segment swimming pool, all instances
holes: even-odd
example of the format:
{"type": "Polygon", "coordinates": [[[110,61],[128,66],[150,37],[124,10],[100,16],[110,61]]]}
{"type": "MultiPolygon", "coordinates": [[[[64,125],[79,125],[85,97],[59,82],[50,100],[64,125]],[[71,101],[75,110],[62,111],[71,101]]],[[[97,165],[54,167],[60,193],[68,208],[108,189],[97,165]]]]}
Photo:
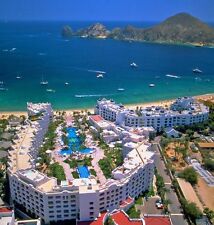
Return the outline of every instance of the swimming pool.
{"type": "Polygon", "coordinates": [[[79,174],[80,178],[88,178],[90,175],[90,173],[87,166],[81,165],[82,166],[78,166],[77,171],[79,174]]]}
{"type": "Polygon", "coordinates": [[[68,129],[67,127],[68,139],[69,140],[68,147],[70,148],[66,149],[61,149],[59,152],[60,155],[69,155],[73,153],[75,151],[76,151],[83,154],[88,154],[92,153],[93,150],[89,148],[81,149],[80,151],[80,148],[81,144],[82,144],[80,139],[76,132],[77,129],[72,127],[72,129],[70,126],[68,129]]]}

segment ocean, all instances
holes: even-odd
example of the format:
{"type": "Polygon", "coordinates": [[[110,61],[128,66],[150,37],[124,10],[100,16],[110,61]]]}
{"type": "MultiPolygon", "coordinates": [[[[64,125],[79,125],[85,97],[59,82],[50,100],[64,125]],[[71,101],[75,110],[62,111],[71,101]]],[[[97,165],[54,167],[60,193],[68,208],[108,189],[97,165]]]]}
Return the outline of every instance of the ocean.
{"type": "MultiPolygon", "coordinates": [[[[6,89],[0,91],[0,111],[21,111],[26,109],[26,102],[52,102],[54,109],[90,108],[94,106],[98,98],[111,98],[122,104],[156,101],[175,98],[181,96],[189,96],[210,93],[214,92],[214,48],[200,48],[185,46],[118,41],[109,39],[107,40],[89,39],[74,37],[69,40],[62,38],[60,34],[62,26],[68,23],[74,30],[88,26],[92,22],[2,22],[0,25],[0,89],[6,89]],[[204,71],[202,74],[193,74],[192,69],[197,67],[204,71]],[[97,71],[105,71],[103,79],[97,79],[97,71]],[[139,68],[131,68],[129,64],[133,62],[137,64],[139,68]],[[48,85],[40,85],[41,80],[48,80],[48,85]],[[179,77],[178,79],[166,76],[166,74],[171,74],[179,77]],[[117,88],[122,88],[126,90],[118,92],[117,88]],[[155,87],[149,87],[149,84],[155,84],[155,87]],[[18,75],[22,79],[15,79],[18,75]],[[69,81],[69,85],[64,84],[69,81]],[[47,89],[53,90],[48,92],[47,89]]],[[[104,23],[108,28],[124,26],[131,23],[112,23],[104,23]]],[[[132,25],[143,27],[151,26],[153,23],[132,23],[132,25]]]]}

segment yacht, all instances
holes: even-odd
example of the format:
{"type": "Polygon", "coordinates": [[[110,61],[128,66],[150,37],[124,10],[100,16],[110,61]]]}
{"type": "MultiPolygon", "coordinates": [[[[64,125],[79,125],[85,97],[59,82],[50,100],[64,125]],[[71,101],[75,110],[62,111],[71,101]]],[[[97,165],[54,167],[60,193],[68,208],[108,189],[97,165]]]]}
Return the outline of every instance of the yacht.
{"type": "Polygon", "coordinates": [[[3,87],[0,87],[0,91],[8,91],[8,89],[3,87]]]}
{"type": "Polygon", "coordinates": [[[193,68],[193,73],[202,73],[202,70],[201,70],[197,68],[195,68],[194,70],[193,68]]]}
{"type": "Polygon", "coordinates": [[[16,79],[21,79],[21,76],[16,76],[16,79]]]}
{"type": "Polygon", "coordinates": [[[0,91],[7,91],[8,89],[4,87],[4,82],[2,81],[0,81],[0,91]]]}
{"type": "Polygon", "coordinates": [[[50,92],[55,93],[56,91],[52,89],[46,89],[47,92],[50,92]]]}
{"type": "Polygon", "coordinates": [[[48,85],[48,81],[44,81],[43,77],[42,76],[42,81],[39,83],[42,85],[48,85]]]}
{"type": "Polygon", "coordinates": [[[149,84],[149,87],[155,87],[155,84],[149,84]]]}
{"type": "Polygon", "coordinates": [[[116,90],[121,92],[126,90],[123,88],[119,88],[116,90]]]}
{"type": "Polygon", "coordinates": [[[103,78],[103,74],[101,73],[99,73],[99,75],[98,73],[96,77],[99,78],[103,78]]]}
{"type": "Polygon", "coordinates": [[[134,62],[130,64],[130,66],[135,68],[139,66],[134,62]]]}
{"type": "Polygon", "coordinates": [[[69,86],[69,82],[65,82],[66,87],[68,84],[69,86]]]}

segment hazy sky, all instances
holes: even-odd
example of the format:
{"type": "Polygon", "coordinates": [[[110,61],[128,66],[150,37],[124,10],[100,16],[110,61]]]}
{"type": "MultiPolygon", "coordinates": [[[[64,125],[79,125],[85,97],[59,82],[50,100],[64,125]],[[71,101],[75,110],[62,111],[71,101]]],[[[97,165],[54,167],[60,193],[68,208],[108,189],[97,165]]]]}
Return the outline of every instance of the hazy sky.
{"type": "Polygon", "coordinates": [[[214,21],[214,0],[0,0],[0,20],[81,20],[104,21],[160,21],[170,16],[179,12],[187,12],[205,21],[214,21]]]}

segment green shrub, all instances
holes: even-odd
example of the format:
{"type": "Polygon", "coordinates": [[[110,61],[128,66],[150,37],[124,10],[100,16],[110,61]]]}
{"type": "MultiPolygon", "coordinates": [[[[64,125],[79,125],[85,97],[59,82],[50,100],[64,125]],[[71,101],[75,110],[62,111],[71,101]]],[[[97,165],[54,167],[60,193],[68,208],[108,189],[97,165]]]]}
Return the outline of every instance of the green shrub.
{"type": "Polygon", "coordinates": [[[78,179],[79,177],[78,173],[75,171],[74,172],[73,170],[72,175],[74,179],[78,179]]]}
{"type": "Polygon", "coordinates": [[[204,162],[204,166],[207,170],[214,171],[214,159],[205,159],[204,162]]]}
{"type": "Polygon", "coordinates": [[[126,212],[129,216],[129,217],[134,219],[135,218],[140,218],[140,212],[138,209],[137,211],[134,205],[132,207],[131,206],[127,212],[126,212]]]}
{"type": "Polygon", "coordinates": [[[177,175],[179,176],[179,177],[184,179],[193,185],[197,184],[198,180],[198,175],[195,170],[191,167],[185,169],[177,175]]]}
{"type": "Polygon", "coordinates": [[[47,175],[51,176],[56,177],[58,182],[62,181],[66,179],[63,167],[58,163],[53,163],[55,164],[51,164],[49,167],[49,174],[47,175]]]}
{"type": "Polygon", "coordinates": [[[189,202],[185,199],[183,199],[185,198],[181,199],[181,204],[183,208],[185,214],[190,217],[190,219],[194,222],[196,221],[194,220],[201,218],[202,214],[202,213],[198,207],[197,207],[195,203],[191,202],[189,202]]]}
{"type": "Polygon", "coordinates": [[[94,176],[97,176],[96,171],[94,169],[90,169],[90,174],[94,176]]]}

